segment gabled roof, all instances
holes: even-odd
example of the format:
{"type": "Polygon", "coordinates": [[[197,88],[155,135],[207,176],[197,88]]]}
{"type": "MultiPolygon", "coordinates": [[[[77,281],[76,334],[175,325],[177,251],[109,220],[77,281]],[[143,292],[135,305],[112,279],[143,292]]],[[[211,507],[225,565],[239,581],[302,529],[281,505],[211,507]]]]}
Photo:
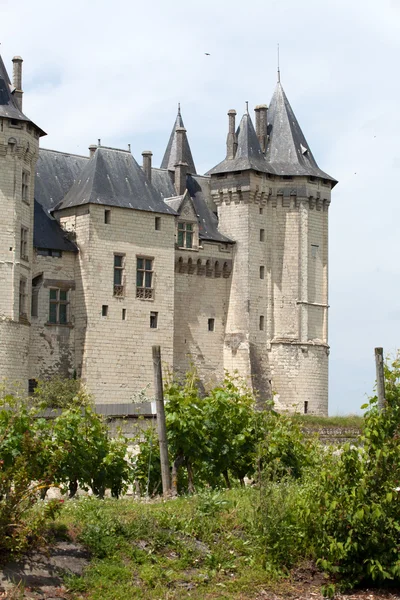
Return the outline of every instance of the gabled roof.
{"type": "MultiPolygon", "coordinates": [[[[180,107],[178,107],[178,112],[162,162],[160,168],[175,171],[175,165],[179,162],[177,154],[177,148],[176,129],[179,127],[184,127],[183,121],[181,115],[180,107]]],[[[196,170],[186,133],[184,134],[183,149],[183,155],[182,162],[187,163],[188,167],[187,173],[196,174],[196,170]]]]}
{"type": "Polygon", "coordinates": [[[269,137],[267,146],[266,157],[267,162],[278,175],[294,176],[299,175],[313,176],[328,179],[335,185],[337,181],[320,169],[317,164],[280,82],[278,82],[268,110],[268,131],[269,137]]]}
{"type": "Polygon", "coordinates": [[[62,201],[56,206],[55,210],[91,203],[124,208],[170,214],[174,215],[175,211],[167,206],[160,198],[158,193],[149,181],[129,151],[110,148],[100,146],[96,150],[93,157],[86,163],[80,175],[62,201]]]}
{"type": "Polygon", "coordinates": [[[219,232],[218,227],[218,219],[216,214],[210,208],[208,203],[211,199],[210,186],[210,178],[203,176],[189,176],[187,178],[187,190],[191,197],[197,215],[199,226],[199,239],[207,241],[212,241],[224,243],[234,243],[231,239],[219,232]]]}
{"type": "Polygon", "coordinates": [[[1,56],[0,57],[0,117],[3,117],[15,120],[32,123],[38,129],[40,136],[46,135],[45,132],[38,127],[27,117],[23,114],[19,107],[13,94],[14,89],[9,78],[8,74],[1,56]]]}
{"type": "Polygon", "coordinates": [[[215,167],[208,171],[207,175],[243,170],[253,170],[272,173],[274,172],[270,165],[267,164],[254,128],[250,115],[246,112],[242,118],[236,133],[237,143],[237,150],[234,158],[230,159],[226,158],[215,167]]]}
{"type": "Polygon", "coordinates": [[[67,238],[64,231],[56,220],[52,219],[46,212],[44,208],[35,200],[34,207],[34,225],[33,244],[35,248],[49,249],[73,252],[77,252],[77,248],[75,244],[67,238]]]}
{"type": "Polygon", "coordinates": [[[66,195],[74,183],[78,180],[83,169],[89,160],[88,157],[65,153],[57,151],[40,148],[39,153],[39,157],[36,166],[35,189],[35,198],[48,212],[54,208],[66,195]]]}

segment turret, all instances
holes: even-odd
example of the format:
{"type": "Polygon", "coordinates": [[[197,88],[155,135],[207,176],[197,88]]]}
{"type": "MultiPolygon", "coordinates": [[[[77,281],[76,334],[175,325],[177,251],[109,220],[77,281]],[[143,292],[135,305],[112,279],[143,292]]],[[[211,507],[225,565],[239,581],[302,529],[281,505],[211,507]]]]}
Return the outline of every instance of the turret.
{"type": "Polygon", "coordinates": [[[28,357],[29,353],[32,265],[35,166],[38,157],[39,137],[45,133],[27,118],[22,111],[22,58],[14,57],[14,86],[12,86],[3,62],[0,56],[0,209],[2,216],[2,227],[0,235],[0,337],[1,341],[0,358],[0,379],[5,378],[9,381],[19,381],[26,390],[28,383],[28,357]]]}

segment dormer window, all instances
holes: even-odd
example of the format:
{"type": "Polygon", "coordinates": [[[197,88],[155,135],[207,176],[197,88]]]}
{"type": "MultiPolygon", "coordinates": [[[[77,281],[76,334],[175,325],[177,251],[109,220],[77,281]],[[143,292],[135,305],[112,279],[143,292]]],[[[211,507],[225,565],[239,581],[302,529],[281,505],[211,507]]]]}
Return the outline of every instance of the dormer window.
{"type": "Polygon", "coordinates": [[[194,227],[194,223],[182,222],[178,222],[178,234],[177,241],[178,247],[183,248],[193,248],[194,227]]]}

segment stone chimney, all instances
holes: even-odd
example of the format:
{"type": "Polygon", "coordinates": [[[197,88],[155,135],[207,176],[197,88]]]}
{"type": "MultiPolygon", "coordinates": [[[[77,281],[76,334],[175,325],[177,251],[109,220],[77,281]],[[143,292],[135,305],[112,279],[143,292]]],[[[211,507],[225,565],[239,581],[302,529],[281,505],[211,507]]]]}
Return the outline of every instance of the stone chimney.
{"type": "Polygon", "coordinates": [[[188,168],[188,163],[181,161],[175,165],[175,178],[174,182],[177,195],[183,195],[186,190],[186,180],[188,168]]]}
{"type": "Polygon", "coordinates": [[[13,65],[13,85],[15,89],[14,93],[14,97],[19,108],[22,112],[22,98],[23,94],[22,87],[22,64],[23,60],[20,56],[16,56],[12,59],[13,65]]]}
{"type": "Polygon", "coordinates": [[[151,151],[144,151],[142,152],[143,162],[143,171],[145,175],[149,182],[151,182],[152,176],[152,155],[153,155],[151,151]]]}
{"type": "Polygon", "coordinates": [[[235,128],[235,118],[237,113],[234,109],[228,110],[229,127],[227,139],[227,159],[232,159],[235,157],[237,148],[237,142],[235,128]]]}
{"type": "Polygon", "coordinates": [[[256,126],[256,132],[260,145],[262,152],[265,153],[267,144],[267,113],[268,109],[266,104],[262,105],[255,106],[256,126]]]}
{"type": "Polygon", "coordinates": [[[93,157],[98,146],[95,144],[91,144],[93,145],[90,145],[88,149],[89,149],[89,158],[91,158],[93,157]]]}

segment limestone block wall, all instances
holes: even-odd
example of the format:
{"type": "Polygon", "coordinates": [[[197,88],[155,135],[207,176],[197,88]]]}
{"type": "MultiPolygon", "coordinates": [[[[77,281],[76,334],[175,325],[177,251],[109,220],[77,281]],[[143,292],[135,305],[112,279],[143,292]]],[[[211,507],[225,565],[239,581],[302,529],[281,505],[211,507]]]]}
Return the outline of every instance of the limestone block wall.
{"type": "Polygon", "coordinates": [[[286,410],[293,412],[328,415],[328,360],[329,350],[327,346],[321,345],[295,343],[291,344],[284,344],[275,342],[271,344],[270,359],[275,406],[277,410],[286,410]]]}
{"type": "Polygon", "coordinates": [[[230,291],[233,249],[231,244],[210,243],[204,241],[198,251],[177,249],[175,263],[175,308],[174,331],[174,370],[179,376],[183,375],[190,369],[191,365],[195,366],[201,382],[205,389],[215,386],[223,380],[224,374],[223,352],[227,312],[230,291]],[[210,318],[214,321],[209,323],[210,318]]]}
{"type": "Polygon", "coordinates": [[[75,231],[77,244],[80,250],[76,272],[76,356],[79,373],[98,403],[129,402],[133,395],[148,386],[148,395],[153,395],[153,371],[151,345],[161,345],[163,362],[172,369],[173,363],[174,276],[174,244],[175,220],[173,216],[119,208],[91,205],[67,210],[64,215],[60,213],[60,221],[67,229],[75,231]],[[149,299],[137,298],[136,273],[138,256],[153,259],[153,297],[149,299]],[[123,255],[123,292],[117,296],[114,292],[114,254],[123,255]],[[150,327],[151,313],[157,313],[157,328],[150,327]],[[161,216],[161,230],[155,230],[155,216],[161,216]],[[109,223],[105,223],[105,210],[110,210],[109,223]]]}
{"type": "Polygon", "coordinates": [[[0,320],[0,391],[12,392],[16,390],[24,394],[28,392],[28,385],[29,373],[28,369],[29,357],[29,349],[30,329],[29,325],[25,325],[14,321],[6,320],[0,320]]]}
{"type": "Polygon", "coordinates": [[[0,207],[2,218],[2,226],[0,230],[0,340],[3,354],[8,354],[0,364],[0,379],[15,377],[23,386],[23,390],[28,389],[29,324],[31,293],[31,272],[33,232],[34,180],[35,165],[38,155],[39,138],[38,131],[31,124],[0,118],[0,207]],[[7,341],[11,341],[12,348],[5,351],[7,341]],[[23,287],[19,288],[22,280],[23,287]]]}
{"type": "Polygon", "coordinates": [[[31,319],[30,359],[29,364],[29,377],[36,380],[48,378],[55,375],[60,375],[65,377],[72,376],[76,368],[75,355],[75,289],[76,285],[75,274],[75,265],[77,261],[76,253],[70,252],[64,252],[61,257],[40,256],[35,253],[33,265],[33,280],[38,283],[34,288],[34,293],[37,297],[36,303],[37,307],[36,315],[32,314],[31,319]],[[68,304],[67,310],[68,324],[55,324],[49,322],[50,288],[62,289],[67,292],[68,304]]]}

